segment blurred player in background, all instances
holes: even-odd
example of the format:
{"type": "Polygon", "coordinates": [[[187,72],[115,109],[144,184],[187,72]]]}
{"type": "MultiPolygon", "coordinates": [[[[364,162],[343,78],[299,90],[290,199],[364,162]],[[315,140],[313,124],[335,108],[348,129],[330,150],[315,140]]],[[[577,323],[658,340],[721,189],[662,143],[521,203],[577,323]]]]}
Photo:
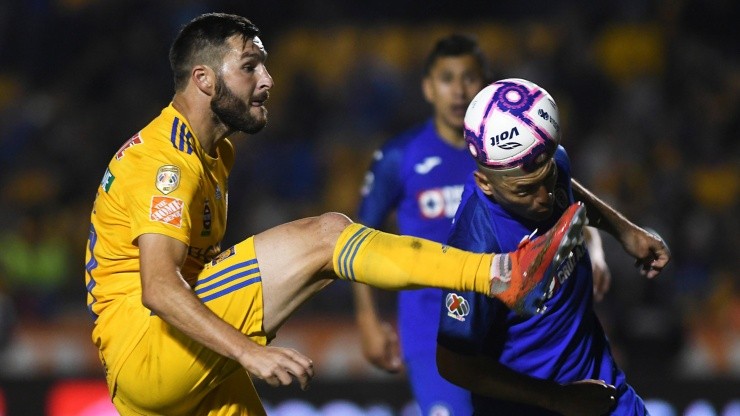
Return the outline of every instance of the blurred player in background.
{"type": "Polygon", "coordinates": [[[529,241],[514,253],[481,255],[459,251],[427,240],[383,233],[352,222],[342,214],[330,213],[277,226],[226,249],[220,249],[226,223],[229,172],[234,163],[234,150],[227,136],[239,132],[254,134],[268,122],[265,102],[274,83],[265,66],[267,54],[254,24],[240,16],[208,13],[193,20],[180,31],[169,52],[176,90],[172,102],[149,124],[127,141],[112,158],[99,185],[91,217],[85,267],[88,309],[95,321],[92,338],[99,350],[114,406],[121,414],[198,415],[264,415],[264,409],[250,379],[250,374],[273,386],[288,385],[295,379],[304,390],[313,374],[312,360],[291,349],[266,346],[286,319],[307,299],[337,278],[395,290],[430,286],[460,290],[473,290],[499,297],[516,310],[530,311],[548,295],[554,268],[570,252],[586,218],[582,210],[573,205],[548,237],[529,241]],[[492,266],[503,263],[512,265],[504,269],[492,266]],[[503,279],[511,284],[491,286],[503,279]]]}
{"type": "MultiPolygon", "coordinates": [[[[385,143],[376,153],[374,162],[366,176],[358,218],[359,222],[377,228],[382,227],[395,211],[398,233],[443,242],[447,238],[452,219],[459,203],[464,181],[475,168],[475,161],[467,154],[463,132],[463,120],[467,106],[474,96],[485,86],[488,79],[489,64],[476,40],[468,36],[455,34],[439,40],[426,59],[423,71],[422,89],[425,99],[433,107],[433,117],[385,143]]],[[[423,289],[400,292],[398,296],[398,330],[400,346],[394,329],[379,319],[374,303],[372,289],[363,285],[354,285],[358,323],[362,336],[363,351],[368,359],[377,366],[388,371],[397,372],[405,365],[412,391],[423,415],[437,414],[468,415],[472,413],[469,392],[443,379],[437,371],[435,359],[438,312],[442,293],[440,289],[423,289]]]]}
{"type": "MultiPolygon", "coordinates": [[[[422,92],[433,111],[433,116],[425,122],[406,131],[385,143],[375,154],[374,161],[366,176],[358,218],[359,222],[380,229],[395,212],[398,233],[443,242],[447,240],[454,215],[458,207],[465,181],[476,168],[475,160],[468,154],[463,130],[465,112],[470,101],[490,80],[489,62],[474,36],[453,34],[437,41],[426,59],[423,69],[422,92]]],[[[398,372],[405,365],[412,391],[423,415],[471,415],[472,409],[469,392],[447,381],[439,375],[436,365],[436,337],[439,321],[439,306],[442,301],[442,290],[431,288],[400,292],[398,296],[398,333],[378,316],[371,287],[355,284],[356,316],[361,333],[364,354],[375,366],[390,372],[398,372]]],[[[600,288],[604,290],[608,287],[609,275],[603,256],[600,239],[597,233],[586,233],[595,235],[587,240],[593,243],[592,250],[601,254],[595,273],[602,277],[600,288]]]]}
{"type": "MultiPolygon", "coordinates": [[[[558,272],[558,279],[562,285],[554,297],[546,302],[544,313],[525,318],[495,300],[484,299],[472,293],[449,291],[445,293],[438,337],[438,366],[443,377],[473,392],[474,415],[556,415],[603,414],[611,409],[601,399],[589,395],[565,394],[563,385],[584,379],[598,379],[616,387],[615,402],[612,409],[614,415],[645,415],[646,411],[643,401],[626,382],[611,353],[607,339],[593,309],[592,274],[589,251],[580,244],[558,272]]],[[[571,177],[571,165],[565,150],[559,145],[560,133],[547,137],[550,146],[541,147],[541,152],[505,169],[495,169],[481,136],[477,134],[481,122],[469,109],[466,118],[466,137],[479,166],[467,182],[448,242],[451,246],[478,252],[507,250],[517,246],[523,237],[548,230],[558,217],[575,200],[585,202],[591,224],[613,235],[636,260],[644,275],[650,278],[657,276],[670,259],[670,252],[661,239],[634,224],[591,193],[571,177]]],[[[489,109],[497,106],[485,94],[494,88],[510,92],[523,85],[528,89],[524,94],[534,96],[542,91],[536,85],[520,80],[503,80],[488,86],[471,105],[489,109]]],[[[530,135],[542,135],[542,123],[560,122],[553,101],[546,120],[535,116],[533,129],[521,128],[520,135],[506,143],[527,143],[530,135]]],[[[517,98],[518,111],[526,111],[522,104],[535,102],[502,92],[499,99],[517,98]]],[[[494,119],[487,111],[483,120],[494,119]]]]}

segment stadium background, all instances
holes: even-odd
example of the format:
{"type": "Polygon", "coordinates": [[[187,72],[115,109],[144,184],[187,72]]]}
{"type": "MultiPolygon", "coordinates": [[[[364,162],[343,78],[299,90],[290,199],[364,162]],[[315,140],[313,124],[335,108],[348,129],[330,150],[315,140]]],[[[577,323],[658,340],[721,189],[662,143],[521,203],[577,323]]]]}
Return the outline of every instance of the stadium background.
{"type": "MultiPolygon", "coordinates": [[[[231,179],[230,228],[224,246],[278,223],[332,209],[353,214],[363,174],[373,149],[391,135],[428,116],[419,88],[421,61],[437,37],[457,30],[476,34],[493,62],[496,78],[516,76],[536,81],[553,95],[562,109],[565,144],[574,160],[575,176],[640,224],[657,229],[671,245],[675,259],[657,281],[642,280],[615,242],[605,240],[613,281],[610,293],[597,307],[618,358],[634,387],[654,404],[654,414],[740,415],[740,139],[740,79],[737,28],[739,2],[728,0],[606,0],[425,2],[406,0],[361,2],[307,0],[270,2],[99,0],[11,0],[0,3],[0,218],[4,219],[0,232],[0,415],[82,414],[77,400],[100,395],[101,370],[89,336],[90,322],[84,308],[83,257],[90,206],[105,166],[115,150],[166,105],[173,92],[166,51],[178,28],[200,12],[230,11],[250,17],[262,30],[275,87],[270,97],[270,125],[255,137],[237,141],[238,162],[231,179]]],[[[316,360],[318,373],[311,390],[257,386],[277,414],[299,414],[300,406],[330,414],[377,414],[403,413],[410,396],[401,376],[386,376],[363,362],[352,318],[351,296],[347,284],[337,283],[305,305],[279,334],[276,343],[296,347],[316,360]]],[[[380,308],[393,317],[394,297],[383,293],[380,308]]]]}

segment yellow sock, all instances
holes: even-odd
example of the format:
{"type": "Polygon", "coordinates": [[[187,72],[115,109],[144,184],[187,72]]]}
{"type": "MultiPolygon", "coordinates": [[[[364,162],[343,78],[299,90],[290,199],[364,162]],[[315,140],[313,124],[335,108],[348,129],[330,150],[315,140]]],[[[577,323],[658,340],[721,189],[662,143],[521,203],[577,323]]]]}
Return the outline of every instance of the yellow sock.
{"type": "Polygon", "coordinates": [[[485,294],[490,294],[491,254],[474,254],[423,239],[386,233],[357,224],[351,224],[342,232],[334,249],[333,258],[334,271],[340,278],[363,283],[382,289],[392,290],[415,289],[425,287],[434,287],[462,291],[474,291],[485,294]]]}

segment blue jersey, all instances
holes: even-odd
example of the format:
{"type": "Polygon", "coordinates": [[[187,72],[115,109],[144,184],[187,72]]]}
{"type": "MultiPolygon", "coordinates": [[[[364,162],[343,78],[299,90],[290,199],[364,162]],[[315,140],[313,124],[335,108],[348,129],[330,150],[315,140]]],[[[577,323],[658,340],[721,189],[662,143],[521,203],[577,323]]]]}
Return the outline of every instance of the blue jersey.
{"type": "MultiPolygon", "coordinates": [[[[443,243],[449,234],[451,224],[458,207],[466,178],[476,167],[475,162],[466,149],[453,147],[437,134],[433,120],[430,120],[388,141],[375,155],[375,159],[366,177],[362,200],[359,211],[359,222],[377,228],[381,227],[391,213],[396,212],[398,230],[400,234],[420,237],[443,243]]],[[[435,389],[437,384],[449,384],[449,389],[459,389],[440,377],[436,370],[436,338],[439,321],[438,309],[442,298],[442,292],[439,288],[400,291],[398,299],[398,327],[403,356],[415,396],[425,415],[433,408],[435,399],[449,394],[435,389]]],[[[463,395],[469,403],[467,392],[461,391],[458,396],[463,395]]],[[[463,414],[470,408],[468,403],[466,408],[457,412],[463,414]]]]}
{"type": "MultiPolygon", "coordinates": [[[[443,302],[438,338],[438,343],[458,354],[486,354],[512,370],[537,378],[551,380],[562,383],[586,379],[601,379],[616,387],[619,395],[617,407],[612,415],[646,415],[644,403],[626,382],[624,374],[618,367],[611,353],[607,339],[593,309],[592,300],[592,268],[586,248],[581,244],[574,249],[574,258],[566,262],[557,272],[562,285],[553,298],[546,302],[547,309],[544,314],[524,319],[511,311],[501,301],[472,293],[445,293],[445,297],[464,298],[470,308],[447,308],[443,302]]],[[[509,213],[482,193],[471,177],[466,184],[462,200],[448,242],[450,246],[477,252],[513,252],[522,238],[537,230],[537,234],[542,234],[551,228],[573,200],[569,159],[563,148],[559,147],[555,155],[558,174],[554,192],[555,208],[551,218],[540,223],[535,223],[509,213]]],[[[553,413],[540,408],[483,397],[473,394],[473,404],[477,415],[548,415],[553,413]]]]}

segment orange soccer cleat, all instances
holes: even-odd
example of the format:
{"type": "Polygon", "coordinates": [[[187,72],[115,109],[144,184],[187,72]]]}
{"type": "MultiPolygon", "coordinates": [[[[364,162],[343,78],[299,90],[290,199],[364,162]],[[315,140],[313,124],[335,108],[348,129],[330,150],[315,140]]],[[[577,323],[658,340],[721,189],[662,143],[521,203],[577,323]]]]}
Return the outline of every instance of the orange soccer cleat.
{"type": "Polygon", "coordinates": [[[556,278],[556,270],[572,253],[573,248],[583,241],[583,228],[587,223],[585,206],[578,202],[571,205],[563,214],[556,224],[546,234],[534,239],[526,237],[520,242],[517,250],[510,253],[494,256],[491,268],[491,296],[499,299],[511,309],[521,315],[528,316],[544,312],[546,308],[544,302],[552,297],[561,282],[556,278]]]}

